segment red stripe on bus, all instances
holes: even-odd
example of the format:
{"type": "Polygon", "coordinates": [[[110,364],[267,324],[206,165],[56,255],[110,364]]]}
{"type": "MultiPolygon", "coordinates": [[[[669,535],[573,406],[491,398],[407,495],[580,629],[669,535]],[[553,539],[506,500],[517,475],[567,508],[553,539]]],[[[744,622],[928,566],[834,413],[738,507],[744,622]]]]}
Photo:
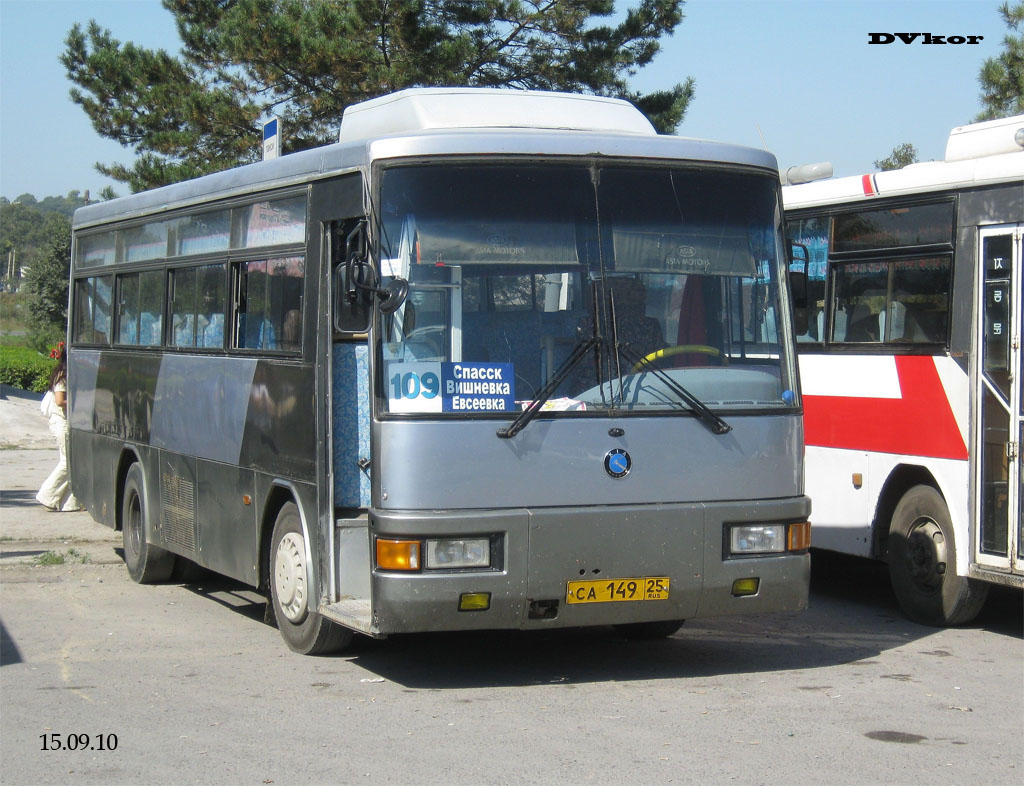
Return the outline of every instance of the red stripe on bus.
{"type": "Polygon", "coordinates": [[[966,460],[968,452],[932,358],[928,356],[906,356],[894,358],[901,389],[901,398],[896,399],[831,396],[804,396],[806,445],[926,457],[966,460]]]}
{"type": "Polygon", "coordinates": [[[864,194],[868,196],[874,195],[876,193],[871,175],[862,175],[862,185],[864,194]]]}

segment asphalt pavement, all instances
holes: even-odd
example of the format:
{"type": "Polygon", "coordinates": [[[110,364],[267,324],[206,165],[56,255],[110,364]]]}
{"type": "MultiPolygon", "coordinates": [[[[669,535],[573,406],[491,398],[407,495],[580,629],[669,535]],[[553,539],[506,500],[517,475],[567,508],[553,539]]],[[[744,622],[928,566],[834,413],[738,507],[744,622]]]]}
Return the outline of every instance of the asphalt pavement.
{"type": "Polygon", "coordinates": [[[35,501],[36,492],[58,461],[57,447],[39,408],[41,395],[0,385],[0,566],[23,563],[34,564],[51,559],[102,564],[120,562],[121,534],[95,522],[87,512],[52,512],[35,501]]]}
{"type": "Polygon", "coordinates": [[[238,583],[205,572],[201,578],[144,586],[133,584],[121,564],[119,535],[82,513],[51,513],[33,501],[37,489],[58,459],[36,396],[4,389],[0,410],[0,786],[148,784],[355,784],[433,786],[588,784],[760,784],[786,786],[885,784],[1019,784],[1024,766],[1022,740],[1021,593],[996,591],[971,627],[938,629],[913,624],[900,614],[883,565],[836,555],[814,555],[810,606],[802,612],[690,620],[677,634],[655,642],[625,641],[609,628],[404,635],[378,641],[357,637],[349,651],[318,659],[293,654],[264,619],[265,599],[238,583]],[[38,564],[50,552],[68,559],[62,566],[38,564]]]}

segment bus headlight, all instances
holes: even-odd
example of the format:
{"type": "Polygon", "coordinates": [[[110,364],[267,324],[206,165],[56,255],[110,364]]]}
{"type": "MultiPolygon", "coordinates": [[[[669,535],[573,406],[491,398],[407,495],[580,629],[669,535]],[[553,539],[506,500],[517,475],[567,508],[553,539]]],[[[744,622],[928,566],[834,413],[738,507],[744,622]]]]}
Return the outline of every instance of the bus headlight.
{"type": "Polygon", "coordinates": [[[426,541],[426,569],[467,568],[485,568],[490,567],[491,558],[490,553],[490,538],[476,538],[472,539],[439,539],[426,541]]]}
{"type": "Polygon", "coordinates": [[[730,553],[734,555],[769,553],[780,553],[786,551],[786,524],[780,524],[766,525],[762,524],[754,525],[733,525],[730,530],[730,553]]]}

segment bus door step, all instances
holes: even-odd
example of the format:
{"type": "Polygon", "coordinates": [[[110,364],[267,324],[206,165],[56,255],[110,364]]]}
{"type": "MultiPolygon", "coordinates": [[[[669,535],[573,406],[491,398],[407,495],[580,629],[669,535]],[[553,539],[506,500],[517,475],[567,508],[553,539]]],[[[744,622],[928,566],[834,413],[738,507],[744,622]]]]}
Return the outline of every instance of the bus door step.
{"type": "Polygon", "coordinates": [[[353,599],[349,598],[332,603],[320,605],[319,612],[322,616],[332,621],[365,634],[376,637],[380,635],[373,630],[370,599],[353,599]]]}

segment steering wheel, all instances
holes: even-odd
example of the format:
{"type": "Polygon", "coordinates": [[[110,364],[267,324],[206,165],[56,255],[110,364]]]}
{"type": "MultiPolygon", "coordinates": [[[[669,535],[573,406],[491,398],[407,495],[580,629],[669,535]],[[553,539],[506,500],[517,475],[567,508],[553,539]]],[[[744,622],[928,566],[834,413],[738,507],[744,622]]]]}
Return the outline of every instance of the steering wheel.
{"type": "Polygon", "coordinates": [[[707,345],[689,344],[665,347],[648,354],[638,363],[634,365],[632,371],[637,372],[643,370],[647,363],[652,363],[660,359],[680,354],[698,353],[718,357],[724,366],[728,363],[726,359],[718,348],[707,345]]]}

